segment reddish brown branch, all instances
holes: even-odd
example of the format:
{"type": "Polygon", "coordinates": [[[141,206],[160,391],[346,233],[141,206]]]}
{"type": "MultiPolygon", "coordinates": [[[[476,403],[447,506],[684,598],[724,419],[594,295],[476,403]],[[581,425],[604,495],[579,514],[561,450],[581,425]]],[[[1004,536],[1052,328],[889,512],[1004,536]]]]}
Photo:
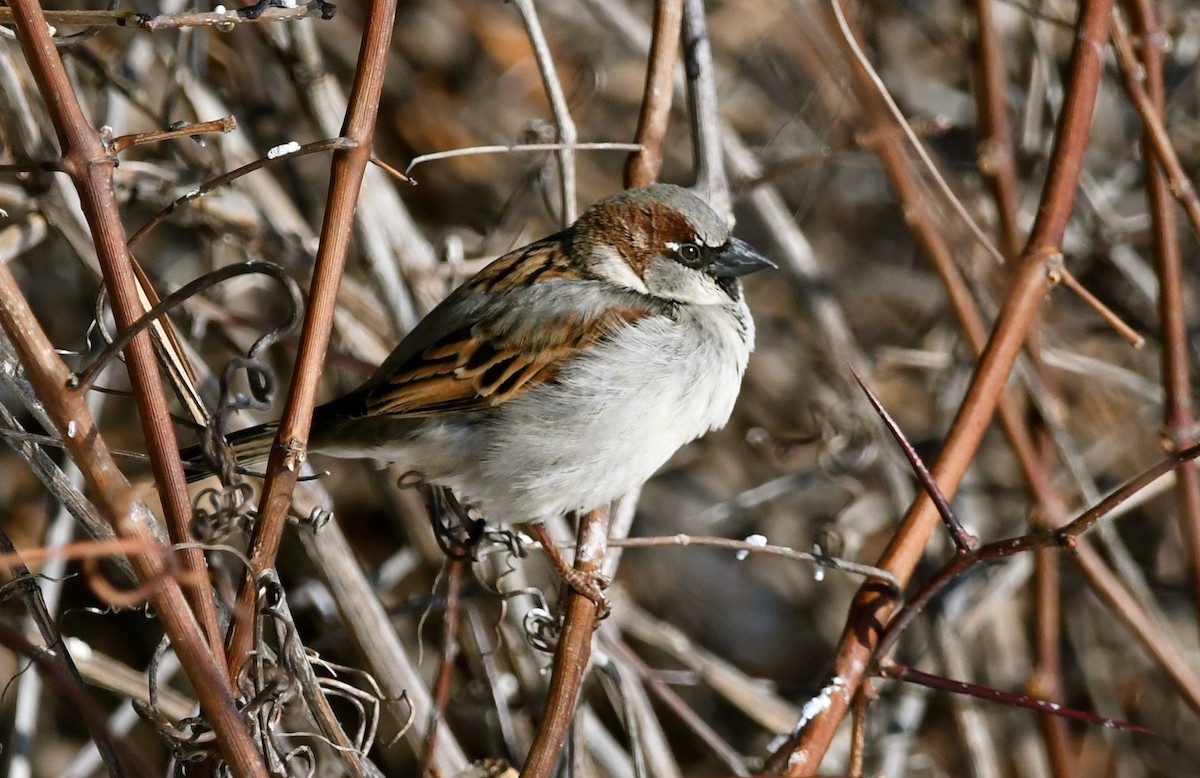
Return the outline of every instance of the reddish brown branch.
{"type": "MultiPolygon", "coordinates": [[[[1061,262],[1060,243],[1072,210],[1102,68],[1102,55],[1107,37],[1112,0],[1086,0],[1082,4],[1063,111],[1034,229],[1004,300],[996,325],[982,354],[973,379],[932,473],[944,492],[952,496],[975,453],[998,402],[1016,358],[1048,290],[1047,273],[1061,262]]],[[[896,601],[876,586],[864,586],[852,606],[831,673],[846,682],[842,693],[829,696],[829,707],[819,713],[770,757],[768,768],[793,776],[815,774],[880,639],[879,627],[891,613],[896,601]]],[[[878,565],[908,581],[939,518],[931,500],[923,493],[914,503],[878,565]]]]}
{"type": "MultiPolygon", "coordinates": [[[[562,630],[554,656],[552,675],[542,718],[521,774],[521,778],[548,778],[556,765],[571,724],[591,652],[591,643],[597,616],[597,604],[573,589],[567,589],[562,630]]],[[[583,576],[593,577],[601,573],[607,545],[608,508],[599,508],[581,517],[579,526],[574,569],[583,576]]]]}
{"type": "Polygon", "coordinates": [[[1093,294],[1076,279],[1066,268],[1062,267],[1056,275],[1063,287],[1068,289],[1079,297],[1081,301],[1095,312],[1121,337],[1134,348],[1141,348],[1146,340],[1134,329],[1120,318],[1118,314],[1093,294]]]}
{"type": "Polygon", "coordinates": [[[950,679],[924,672],[909,666],[888,661],[881,666],[880,673],[885,677],[923,685],[928,687],[967,695],[986,700],[1038,711],[1047,717],[1061,721],[1068,718],[1102,726],[1143,734],[1152,734],[1145,727],[1064,707],[1037,695],[1031,696],[1015,694],[950,679]]]}
{"type": "MultiPolygon", "coordinates": [[[[165,550],[150,531],[148,510],[136,498],[132,487],[121,473],[97,429],[83,395],[66,389],[71,375],[35,319],[6,264],[0,263],[0,323],[16,350],[30,382],[81,471],[98,509],[111,523],[119,538],[145,547],[165,550]]],[[[200,699],[201,709],[218,736],[218,744],[229,766],[237,776],[266,776],[266,767],[237,711],[224,668],[213,655],[177,581],[164,573],[162,553],[130,554],[130,561],[141,582],[156,582],[149,597],[200,699]]]]}
{"type": "Polygon", "coordinates": [[[668,124],[674,89],[674,74],[679,52],[682,18],[682,0],[656,0],[652,41],[643,97],[635,138],[642,148],[630,154],[625,165],[624,178],[625,186],[630,188],[647,186],[657,181],[663,158],[662,148],[668,124]]]}
{"type": "Polygon", "coordinates": [[[1000,251],[1007,260],[1015,260],[1020,250],[1020,232],[1018,224],[1019,196],[1007,92],[1007,78],[1002,47],[996,30],[991,7],[996,0],[975,0],[978,48],[978,84],[975,90],[977,105],[984,134],[978,152],[978,167],[991,187],[999,220],[1000,251]]]}
{"type": "Polygon", "coordinates": [[[1195,233],[1200,236],[1200,198],[1180,162],[1160,117],[1160,112],[1147,90],[1146,75],[1134,54],[1132,43],[1121,16],[1113,14],[1112,39],[1127,93],[1143,123],[1144,141],[1150,147],[1166,175],[1169,191],[1182,205],[1195,233]]]}
{"type": "MultiPolygon", "coordinates": [[[[36,2],[25,1],[11,4],[21,43],[40,92],[45,97],[62,152],[62,168],[71,178],[79,194],[81,208],[87,220],[115,318],[121,330],[130,327],[143,312],[136,275],[126,246],[111,175],[115,164],[97,131],[90,126],[75,95],[36,2]]],[[[232,689],[221,649],[220,630],[202,551],[192,546],[181,553],[188,581],[186,601],[178,581],[165,574],[162,561],[150,555],[132,560],[141,582],[152,585],[151,599],[216,731],[220,749],[235,775],[262,775],[266,768],[233,704],[232,689]]],[[[191,505],[151,341],[147,335],[139,335],[127,346],[127,363],[153,471],[172,539],[178,543],[190,540],[191,505]]],[[[65,368],[48,347],[14,286],[6,289],[5,325],[46,406],[59,402],[57,425],[66,438],[97,435],[80,394],[65,391],[65,368]]],[[[73,451],[82,470],[107,484],[89,483],[95,493],[113,489],[112,502],[99,501],[120,536],[152,541],[145,523],[133,519],[138,504],[97,436],[92,442],[96,449],[73,451]]]]}
{"type": "MultiPolygon", "coordinates": [[[[80,205],[89,226],[115,318],[120,329],[129,328],[144,312],[114,193],[112,175],[115,164],[105,148],[99,133],[90,125],[78,101],[36,2],[24,0],[11,4],[22,47],[41,94],[45,97],[62,152],[62,168],[71,178],[80,198],[80,205]]],[[[191,508],[175,436],[150,337],[143,335],[133,338],[126,351],[129,374],[137,403],[147,449],[172,540],[178,544],[190,540],[191,508]]],[[[205,583],[188,586],[187,593],[213,652],[219,656],[220,634],[212,591],[205,583]]],[[[202,551],[193,548],[183,553],[184,567],[200,582],[208,571],[202,551]]]]}
{"type": "Polygon", "coordinates": [[[234,131],[237,126],[236,121],[231,115],[220,119],[196,123],[185,123],[181,126],[173,126],[168,130],[158,130],[116,137],[111,140],[110,147],[111,153],[118,154],[127,149],[135,146],[162,142],[173,139],[191,137],[206,133],[228,133],[234,131]]]}
{"type": "MultiPolygon", "coordinates": [[[[987,342],[984,325],[950,249],[939,228],[925,192],[914,175],[893,117],[857,57],[850,57],[856,93],[865,110],[871,129],[870,136],[912,231],[930,259],[947,290],[951,306],[971,348],[978,356],[987,342]]],[[[1193,696],[1194,680],[1186,670],[1181,671],[1172,642],[1122,586],[1085,539],[1075,558],[1096,593],[1115,612],[1190,700],[1193,696]]],[[[1011,397],[1001,396],[998,407],[999,421],[1039,507],[1039,513],[1050,527],[1059,526],[1066,518],[1065,504],[1050,478],[1048,467],[1038,453],[1021,411],[1011,397]]],[[[1048,655],[1041,665],[1039,684],[1059,685],[1050,667],[1057,667],[1058,661],[1048,655]]],[[[1049,617],[1038,620],[1042,644],[1050,643],[1057,630],[1049,617]]],[[[1055,736],[1050,745],[1050,750],[1063,754],[1063,738],[1055,736]]],[[[1038,560],[1057,567],[1058,559],[1042,556],[1038,560]]],[[[1061,722],[1051,722],[1048,727],[1061,731],[1061,722]]],[[[1066,273],[1060,265],[1055,270],[1057,277],[1066,273]]],[[[1046,616],[1046,608],[1039,605],[1038,612],[1046,616]]],[[[929,495],[939,491],[927,489],[929,495]]]]}
{"type": "MultiPolygon", "coordinates": [[[[1056,529],[1045,528],[1023,536],[995,541],[952,559],[928,580],[889,621],[876,648],[876,657],[886,656],[905,629],[936,595],[969,569],[981,563],[989,563],[1034,550],[1064,547],[1073,551],[1072,557],[1080,560],[1083,569],[1095,564],[1095,552],[1085,545],[1081,536],[1107,515],[1158,478],[1200,455],[1200,446],[1193,447],[1170,455],[1130,480],[1069,522],[1056,529]]],[[[1188,697],[1189,704],[1195,708],[1200,700],[1200,681],[1191,675],[1186,659],[1174,652],[1169,641],[1147,641],[1147,649],[1162,652],[1158,659],[1165,671],[1176,674],[1176,683],[1188,697]]],[[[1117,612],[1125,616],[1124,609],[1117,612]]]]}
{"type": "MultiPolygon", "coordinates": [[[[1192,401],[1191,364],[1188,326],[1183,296],[1183,275],[1177,233],[1177,221],[1167,175],[1148,132],[1142,140],[1148,202],[1152,225],[1153,248],[1159,285],[1159,318],[1162,335],[1162,379],[1165,395],[1163,427],[1165,444],[1171,452],[1200,443],[1192,401]]],[[[1160,123],[1165,112],[1162,46],[1165,38],[1150,0],[1132,0],[1129,4],[1135,32],[1141,41],[1140,58],[1146,91],[1153,111],[1149,115],[1160,123]]],[[[1194,462],[1187,462],[1176,471],[1176,490],[1182,533],[1186,540],[1192,575],[1194,606],[1200,611],[1200,471],[1194,462]]],[[[1126,78],[1133,80],[1126,64],[1126,78]]]]}
{"type": "MultiPolygon", "coordinates": [[[[1034,642],[1035,668],[1028,684],[1030,694],[1035,698],[1059,700],[1065,699],[1062,671],[1062,659],[1060,647],[1062,611],[1061,570],[1056,549],[1042,548],[1035,551],[1034,580],[1034,642]]],[[[1075,774],[1074,750],[1065,720],[1042,711],[1040,717],[1041,731],[1053,774],[1057,778],[1069,778],[1075,774]]]]}
{"type": "Polygon", "coordinates": [[[243,580],[228,645],[229,665],[236,675],[251,648],[253,607],[257,574],[274,565],[299,467],[305,459],[316,393],[324,367],[333,315],[353,228],[353,216],[364,172],[369,162],[395,12],[396,0],[375,0],[367,14],[354,81],[342,134],[356,145],[337,150],[333,154],[329,192],[306,314],[290,390],[268,463],[259,508],[259,520],[250,543],[251,573],[243,580]]]}
{"type": "Polygon", "coordinates": [[[429,776],[435,761],[439,723],[445,719],[456,660],[460,651],[460,646],[456,637],[459,622],[462,575],[465,565],[463,559],[456,558],[448,560],[445,584],[446,590],[441,642],[442,654],[437,677],[433,687],[433,703],[431,707],[429,726],[426,737],[421,776],[429,776]]]}
{"type": "Polygon", "coordinates": [[[1083,534],[1102,518],[1165,473],[1178,468],[1200,455],[1199,445],[1172,454],[1133,478],[1072,520],[1057,528],[1047,527],[1027,536],[992,542],[953,560],[926,582],[889,623],[875,655],[884,657],[906,627],[931,599],[951,581],[982,560],[992,561],[1035,549],[1065,546],[1074,551],[1069,557],[1081,570],[1096,593],[1122,620],[1177,688],[1187,704],[1195,710],[1200,710],[1200,679],[1190,670],[1190,664],[1168,636],[1149,618],[1144,609],[1119,583],[1083,534]]]}
{"type": "Polygon", "coordinates": [[[851,715],[852,725],[850,749],[847,770],[848,775],[854,778],[860,778],[864,775],[867,731],[867,713],[874,694],[869,680],[862,684],[851,702],[851,715]]]}
{"type": "Polygon", "coordinates": [[[1101,600],[1118,616],[1137,638],[1142,647],[1154,660],[1159,669],[1170,679],[1186,704],[1195,711],[1200,712],[1200,679],[1192,669],[1192,664],[1178,646],[1171,632],[1166,630],[1148,615],[1144,606],[1121,584],[1094,546],[1081,541],[1076,551],[1070,558],[1086,577],[1089,585],[1101,600]]]}

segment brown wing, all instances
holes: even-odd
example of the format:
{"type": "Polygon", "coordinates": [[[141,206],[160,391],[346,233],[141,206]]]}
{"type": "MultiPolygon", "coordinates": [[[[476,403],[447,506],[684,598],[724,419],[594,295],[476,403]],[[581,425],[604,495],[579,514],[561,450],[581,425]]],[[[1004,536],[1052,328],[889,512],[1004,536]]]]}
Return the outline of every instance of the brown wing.
{"type": "Polygon", "coordinates": [[[536,329],[524,327],[514,331],[502,331],[503,324],[483,322],[449,333],[397,368],[393,374],[367,391],[363,410],[367,415],[396,414],[414,417],[480,410],[495,406],[554,378],[565,363],[588,345],[650,313],[647,309],[628,307],[590,315],[576,313],[542,321],[536,329]]]}

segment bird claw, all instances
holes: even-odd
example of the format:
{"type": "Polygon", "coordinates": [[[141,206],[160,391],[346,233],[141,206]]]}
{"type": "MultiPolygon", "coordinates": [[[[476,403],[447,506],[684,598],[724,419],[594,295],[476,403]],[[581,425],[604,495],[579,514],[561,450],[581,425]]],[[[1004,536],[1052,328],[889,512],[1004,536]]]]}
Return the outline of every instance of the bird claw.
{"type": "Polygon", "coordinates": [[[554,542],[542,522],[536,521],[528,524],[529,529],[541,544],[550,564],[570,589],[589,600],[595,605],[598,620],[605,618],[610,613],[611,608],[603,591],[611,583],[611,579],[598,570],[580,570],[568,563],[561,551],[554,542]]]}
{"type": "Polygon", "coordinates": [[[609,577],[598,571],[587,572],[572,568],[559,571],[563,580],[573,591],[591,601],[595,605],[597,621],[607,617],[611,611],[611,607],[603,590],[607,588],[612,581],[609,577]]]}

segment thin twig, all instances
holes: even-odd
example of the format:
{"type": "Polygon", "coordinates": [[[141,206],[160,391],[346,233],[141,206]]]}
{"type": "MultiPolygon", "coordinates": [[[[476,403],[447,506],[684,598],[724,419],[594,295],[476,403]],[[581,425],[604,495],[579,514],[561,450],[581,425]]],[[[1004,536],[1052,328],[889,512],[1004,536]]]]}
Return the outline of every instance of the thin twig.
{"type": "Polygon", "coordinates": [[[880,97],[884,102],[946,200],[977,240],[980,246],[1000,264],[1004,263],[1004,258],[952,190],[929,155],[922,142],[893,99],[882,80],[871,65],[869,59],[858,43],[858,37],[853,32],[841,0],[830,0],[830,6],[844,41],[877,90],[880,97]]]}
{"type": "MultiPolygon", "coordinates": [[[[1065,698],[1063,664],[1061,645],[1063,612],[1062,603],[1063,595],[1059,557],[1053,549],[1043,548],[1035,551],[1034,584],[1034,644],[1035,666],[1027,686],[1036,698],[1060,700],[1065,698]]],[[[1064,719],[1045,712],[1040,712],[1039,724],[1054,778],[1070,778],[1076,774],[1076,746],[1064,719]]]]}
{"type": "MultiPolygon", "coordinates": [[[[110,342],[102,352],[80,373],[71,380],[72,389],[83,392],[89,391],[100,374],[114,357],[140,332],[168,313],[173,308],[198,293],[227,280],[249,274],[261,274],[276,280],[289,295],[291,302],[289,319],[273,331],[272,342],[291,330],[299,320],[302,302],[298,288],[284,270],[273,263],[254,260],[222,267],[185,285],[166,297],[110,342]]],[[[252,352],[261,347],[261,340],[251,348],[252,352]]]]}
{"type": "Polygon", "coordinates": [[[959,553],[963,553],[977,547],[979,543],[978,538],[966,530],[955,514],[948,499],[943,494],[922,460],[877,396],[858,374],[854,372],[855,379],[905,455],[927,494],[933,502],[959,553]]]}
{"type": "Polygon", "coordinates": [[[578,215],[575,161],[573,147],[577,140],[577,131],[570,114],[565,95],[534,5],[533,0],[515,0],[515,5],[520,15],[531,43],[545,92],[549,100],[556,131],[556,139],[561,148],[557,150],[559,173],[561,220],[563,227],[573,223],[578,215]]]}
{"type": "Polygon", "coordinates": [[[851,711],[852,723],[850,749],[847,768],[847,773],[850,778],[860,778],[864,775],[867,729],[867,715],[873,693],[865,683],[855,695],[851,703],[851,711]]]}
{"type": "Polygon", "coordinates": [[[697,644],[693,638],[670,622],[647,613],[636,601],[622,594],[619,585],[614,591],[613,625],[639,642],[653,646],[678,662],[757,726],[768,732],[783,732],[797,720],[800,710],[779,695],[770,684],[765,684],[725,659],[697,644]]]}
{"type": "Polygon", "coordinates": [[[701,717],[694,708],[690,705],[666,683],[653,675],[651,669],[633,650],[630,646],[614,634],[609,633],[602,643],[621,662],[631,667],[645,685],[658,700],[675,714],[697,737],[707,748],[737,776],[749,776],[750,772],[742,756],[701,717]]]}
{"type": "MultiPolygon", "coordinates": [[[[101,766],[100,756],[93,743],[87,743],[76,752],[75,756],[59,774],[59,778],[90,778],[101,766]]],[[[127,697],[108,718],[108,726],[115,736],[122,736],[143,720],[138,714],[131,698],[127,697]]],[[[194,702],[175,694],[167,695],[160,689],[159,703],[165,714],[177,720],[188,717],[194,709],[194,702]],[[177,708],[174,703],[180,703],[177,708]]],[[[159,666],[159,673],[168,678],[178,672],[180,668],[177,656],[172,652],[166,655],[159,666]]],[[[98,664],[108,669],[114,664],[109,658],[97,653],[90,656],[87,661],[81,661],[81,670],[85,675],[98,664]]],[[[146,675],[142,673],[139,691],[143,697],[148,696],[145,690],[146,675]]]]}
{"type": "Polygon", "coordinates": [[[1134,348],[1140,348],[1144,346],[1145,340],[1139,333],[1126,323],[1109,307],[1083,286],[1073,274],[1064,267],[1059,270],[1058,276],[1063,286],[1069,289],[1098,314],[1111,327],[1134,348]]]}
{"type": "Polygon", "coordinates": [[[562,150],[568,146],[575,151],[639,151],[643,147],[637,143],[607,142],[593,142],[591,143],[542,143],[476,146],[422,154],[413,158],[403,172],[404,176],[410,176],[412,170],[419,165],[434,161],[467,156],[516,152],[530,153],[562,150]]]}
{"type": "Polygon", "coordinates": [[[718,106],[712,50],[703,0],[684,0],[683,15],[683,33],[684,67],[691,118],[696,172],[696,188],[717,213],[728,219],[732,220],[732,202],[722,149],[721,134],[722,125],[718,106]]]}
{"type": "Polygon", "coordinates": [[[438,674],[434,684],[434,703],[429,711],[430,719],[423,752],[421,774],[428,775],[435,760],[439,723],[445,720],[450,696],[451,683],[461,646],[456,638],[461,604],[462,577],[465,564],[463,559],[449,559],[446,563],[445,585],[447,606],[443,613],[441,652],[438,674]]]}
{"type": "MultiPolygon", "coordinates": [[[[122,11],[64,11],[53,10],[41,12],[45,22],[51,25],[96,27],[124,27],[152,32],[199,27],[215,27],[225,30],[239,24],[296,21],[309,18],[331,19],[333,14],[333,4],[316,0],[290,8],[284,7],[271,7],[256,13],[250,13],[248,9],[235,9],[202,13],[157,14],[122,11]]],[[[0,8],[0,24],[13,24],[14,13],[9,8],[0,8]]]]}
{"type": "Polygon", "coordinates": [[[745,541],[728,538],[700,536],[678,533],[670,536],[655,537],[609,538],[609,545],[614,548],[628,549],[700,546],[728,549],[741,555],[751,553],[762,553],[799,561],[803,561],[831,569],[879,581],[899,595],[901,591],[898,580],[886,570],[826,555],[802,551],[789,547],[770,544],[760,536],[745,541]]]}
{"type": "Polygon", "coordinates": [[[264,156],[212,179],[182,195],[140,227],[128,240],[127,246],[132,247],[169,216],[182,206],[228,183],[249,173],[262,168],[284,157],[295,157],[327,151],[347,150],[353,146],[354,141],[347,138],[333,138],[314,142],[294,148],[288,148],[281,153],[273,153],[273,149],[264,156]]]}
{"type": "Polygon", "coordinates": [[[145,762],[141,754],[123,739],[115,738],[108,728],[103,707],[91,697],[77,678],[65,670],[58,659],[29,642],[18,628],[12,625],[6,620],[0,618],[0,643],[19,655],[29,659],[41,674],[53,684],[57,692],[70,701],[66,708],[79,714],[90,731],[97,733],[97,741],[102,741],[111,745],[128,775],[148,778],[155,774],[145,762]]]}
{"type": "Polygon", "coordinates": [[[1044,715],[1075,720],[1106,727],[1143,734],[1151,734],[1150,730],[1141,726],[1064,707],[1060,704],[1022,694],[1014,694],[959,681],[950,680],[889,660],[881,665],[880,672],[884,677],[920,684],[928,687],[972,696],[981,699],[1037,711],[1044,715]]]}
{"type": "Polygon", "coordinates": [[[118,154],[127,149],[135,146],[161,142],[178,138],[188,138],[207,133],[228,133],[234,131],[237,127],[236,120],[231,115],[220,119],[196,123],[180,123],[182,126],[173,126],[167,130],[158,130],[121,136],[113,138],[109,145],[111,153],[118,154]]]}
{"type": "MultiPolygon", "coordinates": [[[[1131,479],[1065,525],[1056,529],[1043,529],[1023,536],[995,541],[981,546],[964,555],[954,557],[927,581],[889,621],[876,648],[876,657],[886,656],[907,626],[934,597],[965,572],[983,562],[992,562],[1036,549],[1063,547],[1075,550],[1082,535],[1124,502],[1132,497],[1163,474],[1200,455],[1200,446],[1193,447],[1169,456],[1131,479]]],[[[1180,659],[1182,673],[1190,675],[1185,660],[1180,659]]],[[[1189,685],[1194,689],[1200,689],[1199,683],[1193,679],[1189,685]]],[[[1200,698],[1194,698],[1192,704],[1200,703],[1200,698]]]]}
{"type": "Polygon", "coordinates": [[[1020,250],[1019,205],[1019,193],[1017,185],[1017,174],[1007,92],[1007,77],[1004,53],[995,25],[992,9],[997,0],[974,0],[977,28],[979,85],[975,91],[983,134],[978,153],[978,167],[991,186],[999,220],[998,234],[1001,252],[1008,261],[1015,261],[1020,250]]]}
{"type": "MultiPolygon", "coordinates": [[[[64,473],[39,445],[30,440],[21,440],[5,435],[5,441],[38,478],[49,492],[71,513],[90,536],[97,539],[110,539],[114,537],[113,528],[101,516],[94,505],[74,486],[64,473]]],[[[0,403],[0,430],[21,432],[22,428],[17,419],[4,405],[0,403]]],[[[132,577],[134,572],[125,559],[118,559],[116,563],[132,577]]]]}
{"type": "Polygon", "coordinates": [[[1170,192],[1181,204],[1195,234],[1200,235],[1200,197],[1181,163],[1153,101],[1147,91],[1145,83],[1145,72],[1135,56],[1133,46],[1123,18],[1115,9],[1112,13],[1111,37],[1124,80],[1126,92],[1138,113],[1143,125],[1144,138],[1153,150],[1158,162],[1165,171],[1170,192]]]}
{"type": "MultiPolygon", "coordinates": [[[[0,555],[17,560],[7,564],[4,578],[12,577],[2,588],[9,597],[16,591],[24,602],[27,618],[42,638],[43,650],[50,660],[58,665],[58,673],[79,688],[83,688],[82,678],[57,626],[58,596],[61,591],[61,580],[54,580],[65,573],[64,559],[55,560],[55,565],[42,569],[42,574],[51,579],[52,594],[45,597],[36,579],[22,561],[7,533],[0,526],[0,555]]],[[[42,686],[38,674],[29,674],[22,678],[17,691],[13,721],[13,752],[5,755],[9,762],[10,776],[29,775],[30,754],[24,750],[33,745],[42,686]]],[[[123,774],[111,735],[106,729],[92,730],[93,740],[105,764],[114,778],[123,774]]],[[[72,526],[71,515],[64,510],[60,512],[51,531],[57,535],[56,539],[47,538],[49,547],[55,548],[69,542],[72,526]]],[[[90,717],[85,723],[92,724],[90,717]]]]}
{"type": "MultiPolygon", "coordinates": [[[[386,339],[394,341],[414,326],[421,316],[443,297],[447,290],[431,275],[440,262],[437,252],[420,229],[394,186],[381,169],[369,168],[364,174],[355,211],[355,246],[373,290],[383,304],[392,328],[386,339]]],[[[290,25],[270,29],[276,34],[264,36],[264,41],[277,46],[279,54],[291,72],[295,89],[305,113],[312,117],[321,134],[330,137],[341,135],[350,97],[340,79],[334,75],[338,68],[328,62],[319,39],[317,25],[290,25]]],[[[346,326],[347,316],[339,315],[335,322],[340,329],[346,326]]]]}

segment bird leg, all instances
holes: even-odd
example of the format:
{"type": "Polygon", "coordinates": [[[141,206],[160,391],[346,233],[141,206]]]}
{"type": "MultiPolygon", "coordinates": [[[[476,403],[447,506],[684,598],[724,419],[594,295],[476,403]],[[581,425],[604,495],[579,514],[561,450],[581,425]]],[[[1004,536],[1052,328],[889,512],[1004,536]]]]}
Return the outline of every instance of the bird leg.
{"type": "Polygon", "coordinates": [[[470,558],[482,537],[486,524],[483,520],[472,516],[469,511],[448,488],[426,483],[422,475],[414,470],[402,475],[398,483],[399,488],[416,488],[425,501],[434,536],[442,552],[451,560],[460,561],[470,558]],[[446,518],[458,519],[457,527],[446,518]]]}
{"type": "Polygon", "coordinates": [[[526,524],[530,531],[541,545],[551,565],[565,583],[574,591],[595,604],[598,619],[606,618],[611,609],[603,590],[611,583],[611,579],[599,571],[585,571],[577,569],[568,562],[541,521],[534,521],[526,524]]]}

